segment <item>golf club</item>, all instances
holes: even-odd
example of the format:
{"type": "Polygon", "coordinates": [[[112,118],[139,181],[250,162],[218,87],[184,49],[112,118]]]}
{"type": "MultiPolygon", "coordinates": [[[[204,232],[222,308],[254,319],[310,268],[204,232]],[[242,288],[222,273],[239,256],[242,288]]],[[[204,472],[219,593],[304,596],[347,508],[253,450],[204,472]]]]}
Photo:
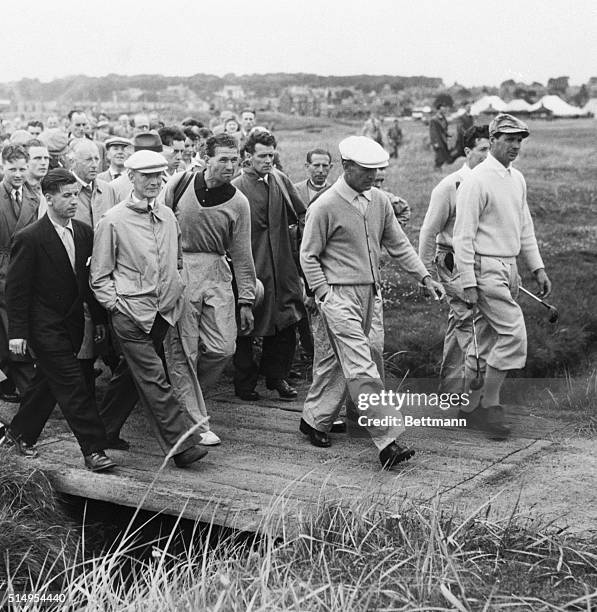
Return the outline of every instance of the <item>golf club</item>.
{"type": "Polygon", "coordinates": [[[477,337],[476,333],[475,318],[476,310],[473,304],[472,309],[472,331],[474,346],[476,362],[476,374],[475,378],[470,384],[470,390],[478,390],[482,388],[484,383],[483,379],[480,372],[479,355],[477,337]]]}
{"type": "Polygon", "coordinates": [[[546,302],[531,292],[526,289],[522,286],[519,286],[520,291],[540,303],[550,311],[549,318],[549,323],[554,323],[558,321],[559,315],[558,311],[556,307],[546,302]]]}

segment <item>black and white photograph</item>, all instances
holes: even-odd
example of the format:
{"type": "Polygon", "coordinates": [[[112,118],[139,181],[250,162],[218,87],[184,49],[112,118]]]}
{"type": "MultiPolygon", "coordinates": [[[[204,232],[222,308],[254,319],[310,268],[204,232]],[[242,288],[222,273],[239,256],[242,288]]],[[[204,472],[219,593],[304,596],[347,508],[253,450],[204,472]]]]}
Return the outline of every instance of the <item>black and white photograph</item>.
{"type": "Polygon", "coordinates": [[[597,5],[593,0],[480,3],[469,0],[380,0],[370,5],[354,0],[229,2],[135,0],[92,2],[3,4],[0,72],[0,610],[14,611],[181,612],[597,611],[597,5]]]}

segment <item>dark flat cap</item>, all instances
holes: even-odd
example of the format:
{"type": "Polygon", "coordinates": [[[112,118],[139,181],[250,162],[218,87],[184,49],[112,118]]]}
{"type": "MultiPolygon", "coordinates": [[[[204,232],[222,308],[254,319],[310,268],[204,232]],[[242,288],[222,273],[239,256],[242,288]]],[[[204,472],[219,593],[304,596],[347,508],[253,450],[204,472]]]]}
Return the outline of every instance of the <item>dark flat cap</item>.
{"type": "Polygon", "coordinates": [[[163,147],[161,139],[156,130],[150,130],[150,131],[138,133],[133,138],[133,144],[135,151],[148,150],[162,153],[163,147]]]}

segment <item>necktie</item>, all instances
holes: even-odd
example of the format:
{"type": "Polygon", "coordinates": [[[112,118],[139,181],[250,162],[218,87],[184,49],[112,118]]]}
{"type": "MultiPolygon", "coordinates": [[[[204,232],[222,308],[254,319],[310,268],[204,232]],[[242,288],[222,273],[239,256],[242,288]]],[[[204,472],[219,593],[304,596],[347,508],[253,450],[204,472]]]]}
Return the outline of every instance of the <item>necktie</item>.
{"type": "Polygon", "coordinates": [[[121,173],[114,173],[113,177],[113,181],[114,180],[120,177],[121,175],[121,173]]]}
{"type": "Polygon", "coordinates": [[[13,198],[15,206],[17,217],[20,213],[22,204],[20,192],[18,190],[14,190],[13,193],[13,198]]]}
{"type": "Polygon", "coordinates": [[[363,216],[365,215],[368,202],[365,196],[361,194],[358,194],[354,201],[356,207],[363,216]]]}
{"type": "Polygon", "coordinates": [[[69,258],[72,269],[75,271],[75,250],[74,239],[71,228],[65,227],[63,230],[62,239],[65,249],[69,258]]]}

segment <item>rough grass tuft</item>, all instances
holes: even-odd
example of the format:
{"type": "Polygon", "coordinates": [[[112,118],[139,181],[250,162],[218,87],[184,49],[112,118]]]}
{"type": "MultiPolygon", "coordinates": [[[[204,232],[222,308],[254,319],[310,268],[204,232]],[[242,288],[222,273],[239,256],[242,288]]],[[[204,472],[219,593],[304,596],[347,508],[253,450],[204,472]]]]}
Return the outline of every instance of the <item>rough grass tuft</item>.
{"type": "Polygon", "coordinates": [[[78,547],[78,539],[76,535],[76,527],[61,508],[57,497],[46,477],[40,470],[23,468],[16,462],[13,453],[0,448],[0,550],[3,558],[0,567],[0,584],[10,585],[16,590],[56,579],[59,581],[53,588],[59,589],[60,578],[76,558],[78,547]]]}
{"type": "Polygon", "coordinates": [[[474,610],[489,609],[589,609],[597,603],[597,538],[577,539],[562,529],[518,514],[515,506],[509,514],[496,516],[488,502],[464,517],[437,497],[430,502],[403,501],[398,512],[389,513],[384,495],[376,491],[363,493],[351,503],[326,500],[323,492],[316,507],[298,518],[298,527],[288,525],[284,541],[278,538],[280,523],[274,511],[264,522],[260,538],[240,539],[231,535],[210,546],[211,532],[201,528],[183,551],[176,550],[177,529],[157,543],[151,558],[136,559],[133,531],[113,551],[66,569],[63,592],[68,600],[56,609],[132,610],[260,610],[335,611],[442,609],[474,610]]]}

